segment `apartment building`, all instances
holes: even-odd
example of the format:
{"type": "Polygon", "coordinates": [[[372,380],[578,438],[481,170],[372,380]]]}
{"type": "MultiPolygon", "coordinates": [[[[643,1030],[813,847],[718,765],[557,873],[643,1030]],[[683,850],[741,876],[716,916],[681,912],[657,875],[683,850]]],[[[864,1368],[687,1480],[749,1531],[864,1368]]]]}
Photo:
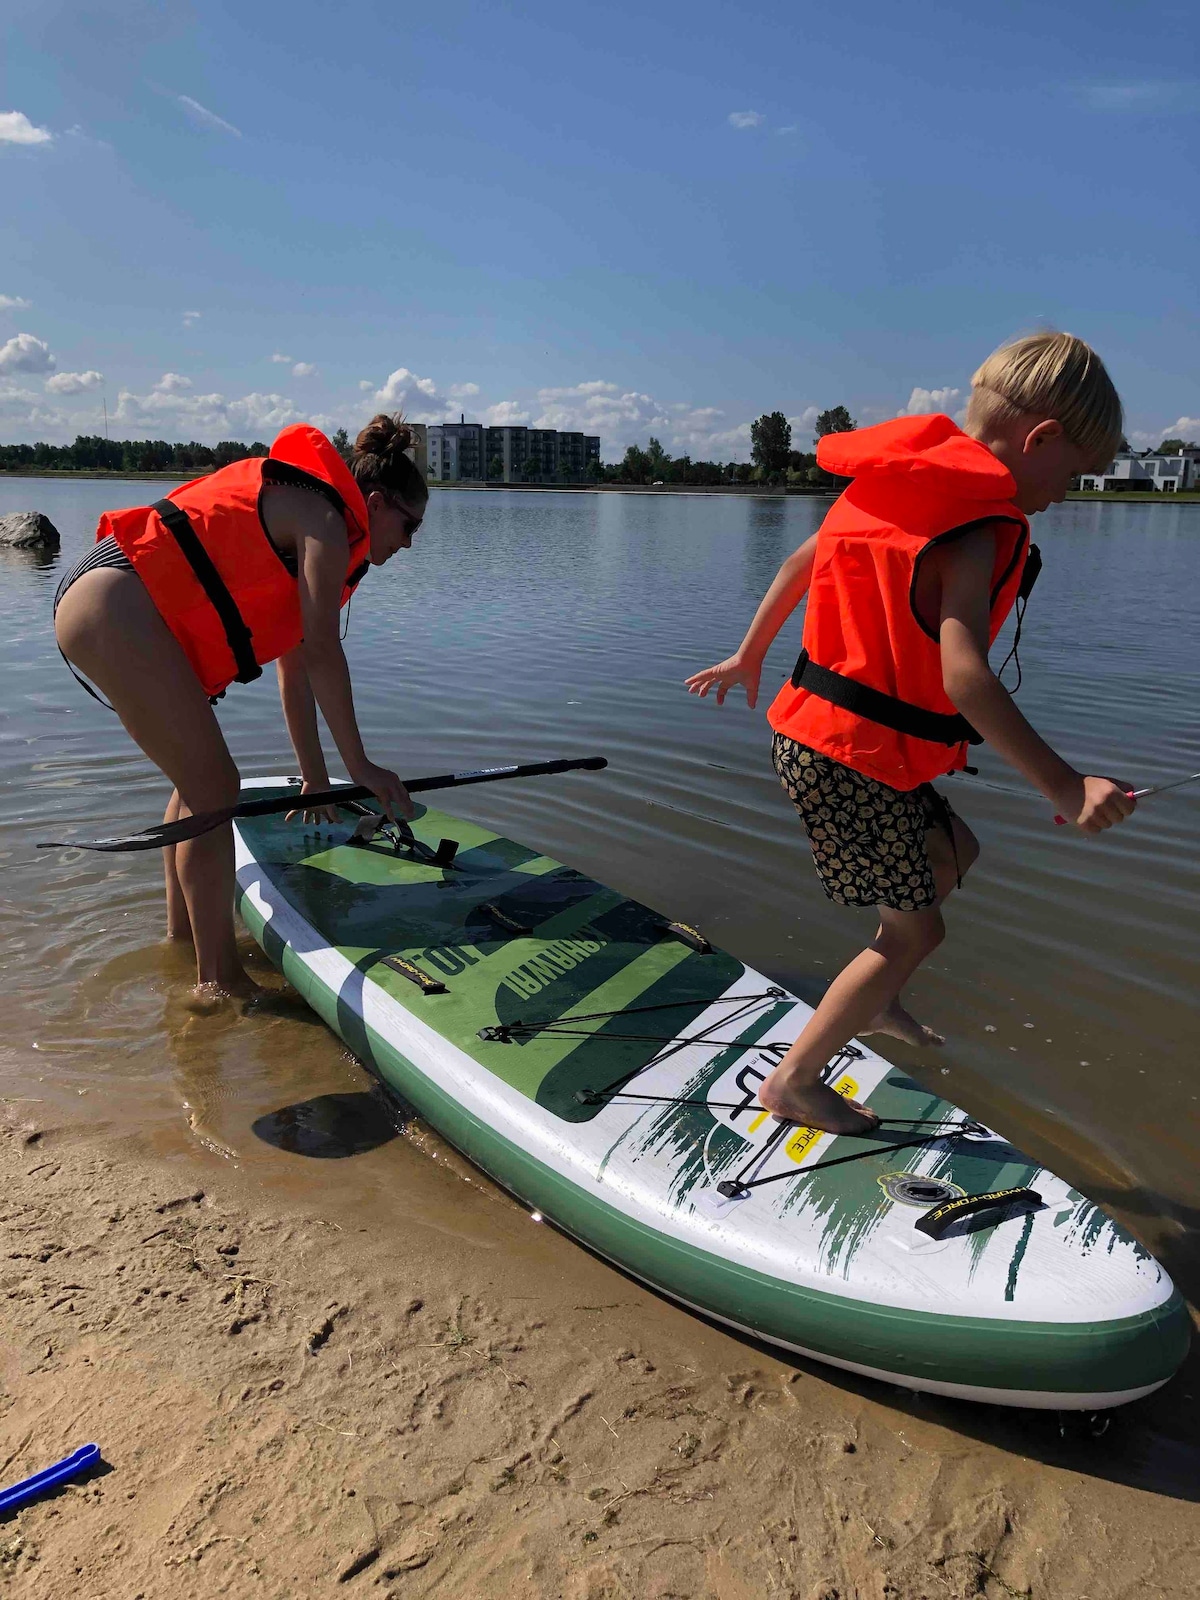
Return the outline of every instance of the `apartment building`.
{"type": "Polygon", "coordinates": [[[521,426],[486,426],[466,423],[462,415],[459,424],[430,425],[426,431],[430,482],[490,481],[544,483],[586,481],[592,463],[600,461],[600,437],[521,426]]]}

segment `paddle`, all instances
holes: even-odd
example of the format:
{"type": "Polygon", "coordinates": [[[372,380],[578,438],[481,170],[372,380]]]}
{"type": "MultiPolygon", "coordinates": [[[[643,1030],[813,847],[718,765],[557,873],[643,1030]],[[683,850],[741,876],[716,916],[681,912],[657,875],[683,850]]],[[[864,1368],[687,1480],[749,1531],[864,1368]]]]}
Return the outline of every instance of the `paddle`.
{"type": "MultiPolygon", "coordinates": [[[[1200,779],[1200,771],[1186,777],[1166,783],[1128,792],[1129,799],[1138,800],[1183,786],[1187,785],[1200,779]]],[[[1066,825],[1068,819],[1057,814],[1054,819],[1057,825],[1066,825]]]]}
{"type": "MultiPolygon", "coordinates": [[[[247,818],[297,810],[315,810],[321,807],[371,799],[374,791],[364,786],[345,785],[301,796],[297,788],[287,795],[240,802],[232,807],[182,818],[174,822],[153,825],[128,836],[95,840],[42,841],[36,848],[77,848],[108,852],[129,852],[160,848],[189,840],[237,818],[247,818]]],[[[607,766],[606,757],[592,757],[503,766],[405,780],[405,786],[410,794],[518,778],[525,778],[583,770],[600,770],[607,766]]]]}

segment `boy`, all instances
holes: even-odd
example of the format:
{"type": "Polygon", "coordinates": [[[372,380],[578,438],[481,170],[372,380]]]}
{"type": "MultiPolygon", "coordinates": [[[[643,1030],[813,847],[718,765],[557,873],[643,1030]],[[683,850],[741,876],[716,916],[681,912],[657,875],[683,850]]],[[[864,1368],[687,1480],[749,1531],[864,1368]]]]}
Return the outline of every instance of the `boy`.
{"type": "Polygon", "coordinates": [[[833,982],[809,1022],[760,1090],[761,1103],[778,1117],[841,1134],[867,1133],[879,1119],[821,1082],[824,1065],[855,1034],[881,1030],[918,1045],[944,1042],[907,1013],[899,999],[904,984],[945,937],[941,905],[980,853],[978,841],[930,782],[965,765],[968,740],[984,739],[1079,829],[1095,834],[1126,818],[1135,807],[1125,788],[1108,778],[1079,774],[1036,734],[988,665],[988,650],[1019,594],[1030,547],[1027,516],[1063,500],[1071,479],[1109,460],[1123,437],[1121,404],[1102,362],[1082,340],[1048,331],[1017,340],[996,351],[975,373],[964,432],[945,416],[905,417],[861,431],[824,437],[817,448],[822,468],[853,479],[813,536],[783,563],[735,656],[686,680],[689,691],[703,697],[715,686],[718,705],[738,683],[754,708],[764,653],[799,602],[808,593],[802,656],[769,711],[775,768],[803,820],[825,893],[837,903],[879,908],[877,937],[833,982]]]}

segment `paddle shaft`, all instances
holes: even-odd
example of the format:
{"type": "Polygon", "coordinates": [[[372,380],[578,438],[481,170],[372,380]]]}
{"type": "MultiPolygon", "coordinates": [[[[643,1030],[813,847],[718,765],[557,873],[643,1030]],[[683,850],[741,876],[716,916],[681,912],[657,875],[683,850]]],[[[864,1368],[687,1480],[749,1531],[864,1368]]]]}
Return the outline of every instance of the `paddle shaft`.
{"type": "MultiPolygon", "coordinates": [[[[240,802],[232,807],[178,819],[174,822],[155,825],[125,837],[90,841],[74,840],[40,842],[36,848],[80,848],[112,852],[129,852],[160,848],[195,838],[232,820],[302,810],[306,811],[373,798],[374,791],[365,786],[345,785],[302,795],[298,789],[287,795],[240,802]]],[[[607,766],[606,758],[596,756],[469,770],[464,772],[414,778],[405,782],[405,788],[411,794],[511,779],[553,775],[580,770],[600,770],[607,766]]]]}

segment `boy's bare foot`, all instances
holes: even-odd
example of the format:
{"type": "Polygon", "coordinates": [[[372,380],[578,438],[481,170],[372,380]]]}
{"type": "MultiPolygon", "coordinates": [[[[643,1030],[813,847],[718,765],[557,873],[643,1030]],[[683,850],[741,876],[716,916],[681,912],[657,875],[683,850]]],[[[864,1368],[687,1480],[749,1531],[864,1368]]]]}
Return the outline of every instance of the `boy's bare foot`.
{"type": "Polygon", "coordinates": [[[802,1125],[841,1135],[866,1134],[879,1125],[879,1118],[856,1101],[845,1099],[826,1084],[776,1084],[777,1073],[766,1080],[759,1090],[759,1102],[775,1116],[802,1125]]]}
{"type": "Polygon", "coordinates": [[[945,1036],[916,1020],[897,999],[860,1031],[864,1034],[883,1033],[918,1047],[941,1046],[945,1044],[945,1036]]]}

